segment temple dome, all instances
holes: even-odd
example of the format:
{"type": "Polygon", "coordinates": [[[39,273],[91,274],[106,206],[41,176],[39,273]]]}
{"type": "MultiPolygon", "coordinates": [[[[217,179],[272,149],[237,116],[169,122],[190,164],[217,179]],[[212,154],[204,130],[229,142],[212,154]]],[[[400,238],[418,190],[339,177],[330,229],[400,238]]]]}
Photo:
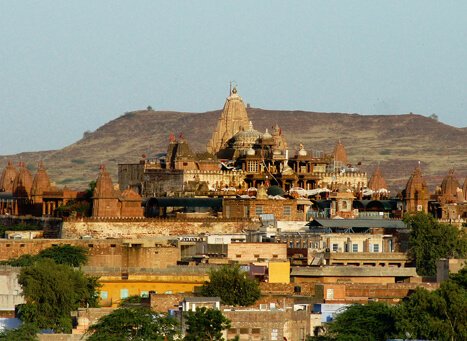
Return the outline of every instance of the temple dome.
{"type": "Polygon", "coordinates": [[[95,188],[93,194],[94,198],[101,198],[99,199],[108,198],[116,198],[117,196],[114,189],[112,180],[109,173],[106,170],[104,165],[100,165],[100,172],[97,179],[95,188]]]}
{"type": "Polygon", "coordinates": [[[457,200],[458,190],[460,187],[459,181],[457,179],[454,174],[454,170],[450,170],[448,174],[443,180],[441,184],[441,194],[446,202],[456,202],[457,200]]]}
{"type": "Polygon", "coordinates": [[[15,179],[17,175],[17,171],[10,160],[7,165],[4,169],[1,175],[0,180],[0,191],[11,192],[13,191],[13,184],[15,179]]]}
{"type": "Polygon", "coordinates": [[[425,179],[423,178],[420,166],[418,165],[414,170],[407,183],[406,188],[405,188],[407,193],[413,193],[418,190],[418,191],[427,189],[427,187],[425,179]]]}
{"type": "Polygon", "coordinates": [[[243,130],[234,135],[232,139],[231,140],[231,144],[234,149],[248,149],[252,147],[254,145],[258,143],[258,140],[262,138],[262,134],[258,131],[254,129],[251,121],[250,120],[249,125],[247,130],[243,130]]]}
{"type": "Polygon", "coordinates": [[[50,190],[50,180],[42,162],[43,161],[39,162],[38,169],[34,177],[31,190],[31,195],[34,196],[40,196],[42,195],[44,191],[46,191],[50,190]]]}
{"type": "Polygon", "coordinates": [[[336,145],[333,152],[334,160],[343,163],[341,164],[346,164],[348,163],[348,159],[346,151],[344,146],[341,142],[340,140],[339,140],[336,145]]]}
{"type": "Polygon", "coordinates": [[[263,141],[264,140],[268,140],[272,139],[272,135],[269,132],[267,128],[266,128],[265,132],[262,136],[263,141]]]}
{"type": "Polygon", "coordinates": [[[238,94],[235,86],[231,91],[229,97],[227,97],[223,110],[219,119],[215,130],[210,140],[207,145],[207,151],[212,154],[216,154],[222,149],[226,147],[226,143],[238,132],[247,129],[249,120],[245,105],[242,99],[238,94]]]}
{"type": "Polygon", "coordinates": [[[19,169],[13,184],[12,193],[13,191],[14,196],[19,197],[29,197],[31,193],[31,189],[33,181],[32,176],[29,170],[25,166],[24,162],[19,162],[19,169]]]}
{"type": "Polygon", "coordinates": [[[254,149],[250,147],[247,151],[246,154],[249,156],[253,156],[255,155],[255,151],[254,149]]]}
{"type": "Polygon", "coordinates": [[[388,189],[387,184],[384,178],[383,177],[379,166],[378,165],[371,177],[368,184],[368,188],[369,188],[374,191],[377,191],[381,189],[388,189]]]}

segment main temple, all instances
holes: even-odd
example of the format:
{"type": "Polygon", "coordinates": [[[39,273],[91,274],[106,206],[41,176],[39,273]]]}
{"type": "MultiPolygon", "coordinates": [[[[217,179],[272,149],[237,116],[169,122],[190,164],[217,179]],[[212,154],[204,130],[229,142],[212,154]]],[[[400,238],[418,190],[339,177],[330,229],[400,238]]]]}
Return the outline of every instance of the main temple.
{"type": "Polygon", "coordinates": [[[118,164],[118,181],[121,189],[131,188],[145,198],[157,196],[219,195],[244,193],[247,189],[273,186],[277,186],[286,192],[297,188],[314,192],[343,188],[355,192],[367,187],[367,174],[349,165],[344,145],[339,140],[332,153],[317,153],[307,149],[302,144],[294,153],[290,153],[286,139],[279,125],[271,121],[271,132],[267,129],[263,132],[254,129],[253,123],[249,119],[245,104],[234,86],[227,98],[216,126],[205,152],[196,153],[191,150],[188,142],[183,137],[177,138],[171,133],[167,152],[143,159],[138,164],[118,164]]]}

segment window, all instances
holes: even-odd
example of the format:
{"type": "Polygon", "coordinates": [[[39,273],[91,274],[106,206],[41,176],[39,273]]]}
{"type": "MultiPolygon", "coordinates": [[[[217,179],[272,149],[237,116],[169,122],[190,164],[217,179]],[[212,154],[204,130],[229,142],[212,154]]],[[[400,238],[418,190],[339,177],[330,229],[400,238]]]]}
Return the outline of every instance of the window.
{"type": "Polygon", "coordinates": [[[106,291],[101,291],[100,293],[100,297],[103,301],[104,300],[108,299],[108,292],[106,291]]]}
{"type": "Polygon", "coordinates": [[[352,244],[352,252],[358,252],[358,244],[352,244]]]}
{"type": "Polygon", "coordinates": [[[283,209],[283,215],[286,216],[290,216],[291,214],[291,206],[284,206],[283,209]]]}
{"type": "Polygon", "coordinates": [[[338,244],[334,243],[332,245],[332,250],[335,252],[339,251],[338,250],[338,244]]]}
{"type": "Polygon", "coordinates": [[[273,258],[278,258],[278,255],[277,254],[273,254],[273,258]]]}
{"type": "Polygon", "coordinates": [[[117,247],[116,246],[116,244],[111,244],[110,246],[113,248],[117,247]]]}
{"type": "Polygon", "coordinates": [[[149,292],[147,291],[141,291],[140,294],[141,297],[144,298],[148,298],[149,296],[149,292]]]}
{"type": "Polygon", "coordinates": [[[230,328],[227,333],[227,337],[230,338],[234,338],[237,334],[237,329],[235,328],[230,328]]]}
{"type": "Polygon", "coordinates": [[[263,214],[263,206],[261,205],[256,205],[255,208],[255,213],[256,215],[260,215],[263,214]]]}
{"type": "Polygon", "coordinates": [[[247,172],[257,172],[258,170],[258,165],[257,161],[248,161],[247,164],[247,172]]]}
{"type": "Polygon", "coordinates": [[[254,258],[258,258],[261,256],[258,254],[254,254],[254,258]]]}
{"type": "Polygon", "coordinates": [[[120,298],[123,299],[128,298],[129,296],[129,294],[128,289],[121,289],[120,292],[120,298]]]}
{"type": "Polygon", "coordinates": [[[379,244],[374,244],[373,247],[373,252],[379,252],[379,244]]]}
{"type": "Polygon", "coordinates": [[[236,258],[241,258],[241,254],[236,254],[236,258]]]}
{"type": "Polygon", "coordinates": [[[88,244],[89,249],[90,248],[93,248],[93,244],[88,244]]]}

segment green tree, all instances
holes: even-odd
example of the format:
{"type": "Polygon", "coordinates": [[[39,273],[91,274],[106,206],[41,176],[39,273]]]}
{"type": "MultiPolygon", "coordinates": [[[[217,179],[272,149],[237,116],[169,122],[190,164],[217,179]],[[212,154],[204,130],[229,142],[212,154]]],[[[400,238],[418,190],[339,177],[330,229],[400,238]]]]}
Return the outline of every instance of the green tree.
{"type": "Polygon", "coordinates": [[[251,305],[259,299],[261,294],[258,282],[254,279],[250,278],[246,272],[242,271],[238,265],[232,266],[224,266],[219,269],[212,270],[209,275],[209,282],[205,282],[201,289],[201,294],[206,297],[220,297],[224,304],[236,306],[238,305],[245,306],[251,305]]]}
{"type": "Polygon", "coordinates": [[[404,220],[410,230],[409,241],[409,255],[414,261],[419,275],[430,276],[436,275],[436,262],[441,258],[464,258],[467,254],[467,237],[464,231],[459,229],[452,225],[440,223],[431,216],[422,212],[405,216],[404,220]]]}
{"type": "Polygon", "coordinates": [[[467,268],[465,265],[458,273],[454,274],[450,274],[450,279],[453,281],[465,290],[467,290],[467,268]]]}
{"type": "Polygon", "coordinates": [[[18,267],[22,267],[29,266],[41,259],[52,259],[58,264],[63,264],[68,265],[74,267],[78,267],[87,263],[88,257],[88,252],[85,248],[76,246],[66,245],[60,246],[53,246],[49,248],[42,250],[38,255],[32,255],[26,254],[19,257],[0,262],[0,264],[13,266],[18,267]]]}
{"type": "Polygon", "coordinates": [[[220,310],[216,309],[209,309],[205,307],[197,308],[195,312],[190,311],[185,313],[185,319],[187,327],[186,332],[185,341],[223,341],[222,332],[224,330],[230,328],[230,321],[224,316],[220,310]]]}
{"type": "Polygon", "coordinates": [[[38,260],[38,259],[37,255],[34,255],[26,254],[16,258],[8,259],[8,260],[0,262],[1,265],[9,265],[15,267],[20,267],[29,266],[33,264],[34,262],[38,260]]]}
{"type": "Polygon", "coordinates": [[[166,317],[160,313],[153,312],[150,308],[144,307],[124,307],[115,310],[111,313],[100,318],[97,323],[91,326],[88,331],[89,341],[118,341],[123,340],[146,341],[155,341],[174,340],[178,335],[178,331],[177,321],[170,317],[166,317]]]}
{"type": "Polygon", "coordinates": [[[87,263],[88,259],[88,253],[87,249],[78,246],[64,245],[60,245],[58,246],[53,246],[49,248],[43,250],[38,254],[39,258],[49,258],[54,260],[58,264],[65,264],[74,267],[78,267],[83,265],[87,263]]]}
{"type": "Polygon", "coordinates": [[[19,328],[0,332],[0,340],[11,341],[38,341],[37,332],[38,334],[39,330],[35,325],[23,323],[19,328]]]}
{"type": "Polygon", "coordinates": [[[444,340],[467,340],[467,316],[465,312],[467,311],[467,291],[453,280],[447,280],[441,284],[441,287],[437,290],[430,292],[422,288],[418,288],[415,293],[408,297],[398,309],[398,315],[397,328],[401,337],[408,335],[413,338],[444,340]]]}
{"type": "Polygon", "coordinates": [[[439,318],[435,314],[439,302],[435,302],[434,297],[430,292],[423,288],[417,288],[413,294],[406,299],[404,303],[397,307],[398,319],[396,324],[400,337],[421,338],[435,339],[436,329],[439,328],[439,318]]]}
{"type": "Polygon", "coordinates": [[[23,289],[23,293],[26,303],[20,306],[18,312],[22,321],[28,323],[33,323],[42,329],[52,329],[56,332],[71,332],[72,323],[70,312],[77,309],[78,307],[95,306],[97,302],[97,279],[93,277],[87,277],[80,271],[63,264],[57,264],[51,259],[44,258],[39,260],[30,266],[22,267],[18,280],[23,289]]]}
{"type": "Polygon", "coordinates": [[[328,333],[337,340],[359,341],[370,340],[385,340],[395,334],[396,330],[395,324],[396,322],[392,308],[386,304],[374,302],[364,305],[356,304],[350,306],[336,317],[334,321],[330,324],[328,333]]]}

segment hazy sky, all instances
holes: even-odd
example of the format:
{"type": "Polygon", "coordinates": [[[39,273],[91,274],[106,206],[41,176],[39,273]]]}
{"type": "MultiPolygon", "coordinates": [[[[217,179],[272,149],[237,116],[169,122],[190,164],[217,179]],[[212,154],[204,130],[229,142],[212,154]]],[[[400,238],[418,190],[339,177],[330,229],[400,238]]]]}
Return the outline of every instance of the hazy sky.
{"type": "Polygon", "coordinates": [[[427,115],[436,113],[441,121],[459,127],[467,127],[467,1],[262,1],[58,1],[0,1],[0,154],[61,148],[81,138],[84,131],[93,130],[126,112],[151,106],[156,109],[199,112],[221,108],[228,93],[229,80],[236,81],[240,94],[252,107],[371,114],[416,113],[427,115]]]}

